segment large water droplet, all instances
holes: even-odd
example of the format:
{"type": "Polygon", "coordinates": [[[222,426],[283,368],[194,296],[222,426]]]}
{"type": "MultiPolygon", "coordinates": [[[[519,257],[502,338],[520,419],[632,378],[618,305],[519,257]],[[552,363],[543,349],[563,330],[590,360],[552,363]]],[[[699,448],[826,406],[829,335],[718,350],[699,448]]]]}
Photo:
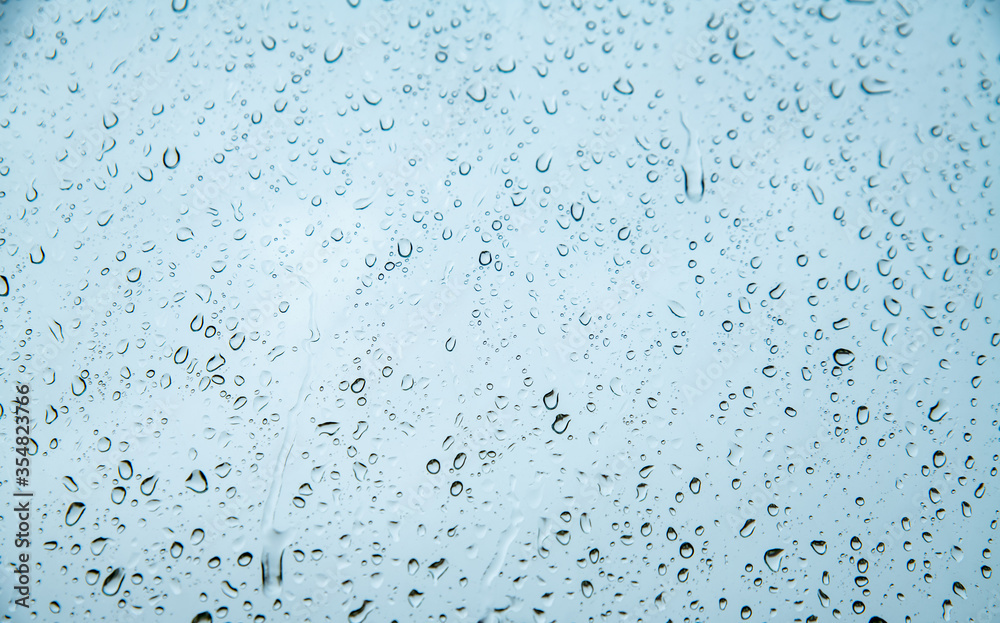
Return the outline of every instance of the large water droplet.
{"type": "Polygon", "coordinates": [[[117,594],[121,587],[122,582],[124,578],[124,570],[120,567],[115,569],[104,581],[102,587],[102,592],[104,595],[111,596],[117,594]]]}
{"type": "Polygon", "coordinates": [[[74,502],[69,505],[66,513],[65,522],[67,526],[73,526],[78,522],[84,513],[86,507],[84,503],[80,502],[74,502]]]}
{"type": "Polygon", "coordinates": [[[931,408],[928,414],[928,418],[933,422],[939,422],[949,413],[949,404],[945,401],[942,400],[935,403],[931,408]]]}
{"type": "Polygon", "coordinates": [[[180,159],[179,151],[174,147],[170,147],[165,150],[162,157],[162,162],[167,169],[174,169],[178,166],[180,159]]]}
{"type": "Polygon", "coordinates": [[[342,57],[344,49],[342,44],[337,43],[327,47],[324,52],[324,61],[327,63],[334,63],[342,57]]]}
{"type": "Polygon", "coordinates": [[[684,176],[685,192],[688,199],[694,202],[699,202],[703,197],[706,189],[699,138],[685,123],[681,116],[681,123],[687,133],[687,147],[682,166],[682,171],[684,176]]]}
{"type": "Polygon", "coordinates": [[[848,366],[855,360],[855,356],[853,352],[847,349],[839,348],[833,354],[833,358],[836,364],[840,366],[848,366]]]}
{"type": "Polygon", "coordinates": [[[767,551],[764,555],[764,560],[768,568],[773,572],[777,572],[780,570],[781,566],[782,555],[784,550],[780,548],[775,548],[767,551]]]}

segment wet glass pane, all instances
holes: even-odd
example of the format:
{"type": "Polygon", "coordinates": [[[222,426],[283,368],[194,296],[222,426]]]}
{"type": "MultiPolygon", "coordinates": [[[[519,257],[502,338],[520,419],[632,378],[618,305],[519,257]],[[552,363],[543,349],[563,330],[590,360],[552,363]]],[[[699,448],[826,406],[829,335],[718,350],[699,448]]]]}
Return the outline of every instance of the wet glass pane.
{"type": "Polygon", "coordinates": [[[998,2],[561,0],[253,2],[185,0],[0,3],[0,391],[3,397],[0,544],[5,621],[321,622],[990,621],[1000,610],[992,553],[998,545],[998,167],[1000,19],[998,2]]]}

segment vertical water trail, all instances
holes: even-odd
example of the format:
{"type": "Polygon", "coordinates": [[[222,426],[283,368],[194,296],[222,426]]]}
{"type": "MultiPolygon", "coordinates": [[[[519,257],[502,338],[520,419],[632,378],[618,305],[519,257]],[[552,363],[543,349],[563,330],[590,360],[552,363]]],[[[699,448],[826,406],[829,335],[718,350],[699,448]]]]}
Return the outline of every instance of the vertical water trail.
{"type": "Polygon", "coordinates": [[[261,567],[263,591],[268,597],[275,598],[281,593],[283,554],[289,538],[286,534],[287,529],[280,529],[275,526],[275,518],[286,466],[296,439],[299,417],[307,397],[312,376],[313,356],[311,345],[320,339],[320,332],[316,324],[315,303],[315,293],[305,277],[299,276],[299,282],[309,291],[309,334],[302,342],[302,348],[306,356],[306,366],[295,403],[288,413],[288,421],[263,510],[261,539],[262,545],[261,567]]]}
{"type": "Polygon", "coordinates": [[[698,137],[685,123],[681,113],[680,118],[681,124],[687,133],[687,140],[686,151],[682,165],[682,170],[684,174],[685,192],[688,198],[694,202],[699,202],[703,197],[705,190],[705,183],[701,152],[698,137]]]}

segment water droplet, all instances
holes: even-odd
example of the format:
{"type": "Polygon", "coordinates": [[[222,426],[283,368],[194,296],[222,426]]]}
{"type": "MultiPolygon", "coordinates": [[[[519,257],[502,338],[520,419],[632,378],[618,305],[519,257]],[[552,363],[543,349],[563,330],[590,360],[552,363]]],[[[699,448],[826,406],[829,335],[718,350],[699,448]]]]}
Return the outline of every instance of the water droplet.
{"type": "Polygon", "coordinates": [[[668,308],[675,317],[681,318],[685,318],[687,314],[686,310],[682,304],[677,301],[673,300],[669,300],[667,303],[668,308]]]}
{"type": "Polygon", "coordinates": [[[547,151],[540,154],[536,160],[535,166],[537,171],[541,173],[544,173],[548,171],[551,165],[553,154],[547,151]]]}
{"type": "Polygon", "coordinates": [[[740,60],[743,60],[752,56],[756,52],[747,42],[738,41],[734,44],[733,51],[734,57],[740,60]]]}
{"type": "Polygon", "coordinates": [[[967,599],[967,592],[965,586],[960,582],[957,581],[953,583],[952,589],[955,594],[963,599],[967,599]]]}
{"type": "Polygon", "coordinates": [[[634,93],[634,88],[631,81],[622,77],[617,79],[613,86],[616,91],[621,94],[626,95],[630,95],[634,93]]]}
{"type": "Polygon", "coordinates": [[[784,550],[780,548],[775,548],[767,551],[764,555],[764,560],[768,568],[773,572],[779,572],[781,565],[782,555],[784,550]]]}
{"type": "Polygon", "coordinates": [[[622,381],[618,376],[612,378],[609,382],[609,389],[617,396],[622,396],[624,393],[624,389],[622,381]]]}
{"type": "Polygon", "coordinates": [[[686,125],[682,116],[681,123],[687,134],[687,145],[686,152],[682,166],[682,171],[684,176],[685,192],[688,199],[694,202],[698,202],[703,198],[706,188],[701,153],[698,136],[686,125]]]}
{"type": "Polygon", "coordinates": [[[86,507],[84,503],[80,502],[74,502],[69,505],[66,513],[65,522],[67,526],[73,526],[78,522],[84,513],[86,507]]]}
{"type": "Polygon", "coordinates": [[[865,93],[872,95],[877,95],[889,93],[892,91],[891,87],[887,81],[882,79],[870,76],[866,76],[861,81],[860,86],[865,93]]]}
{"type": "Polygon", "coordinates": [[[105,580],[102,586],[102,592],[104,595],[111,596],[117,594],[121,587],[122,582],[124,578],[124,570],[120,567],[113,570],[105,580]]]}
{"type": "Polygon", "coordinates": [[[928,418],[933,422],[939,422],[949,413],[949,406],[947,402],[942,400],[935,403],[931,408],[928,414],[928,418]]]}
{"type": "Polygon", "coordinates": [[[561,434],[565,433],[570,422],[570,416],[567,414],[557,414],[551,426],[554,432],[561,434]]]}
{"type": "Polygon", "coordinates": [[[197,493],[204,493],[208,488],[207,480],[204,473],[200,470],[193,470],[185,482],[186,486],[191,490],[197,493]]]}
{"type": "Polygon", "coordinates": [[[955,263],[959,265],[963,265],[967,263],[970,259],[971,255],[969,251],[966,247],[962,246],[958,246],[955,250],[954,255],[954,259],[955,263]]]}
{"type": "Polygon", "coordinates": [[[469,86],[466,92],[471,99],[476,102],[483,102],[486,98],[487,94],[485,86],[481,83],[477,82],[469,86]]]}
{"type": "Polygon", "coordinates": [[[155,476],[150,476],[143,480],[140,484],[140,491],[143,495],[150,496],[154,491],[158,481],[158,478],[155,476]]]}
{"type": "Polygon", "coordinates": [[[850,365],[855,360],[855,356],[853,352],[847,349],[839,348],[833,354],[833,358],[836,364],[843,367],[850,365]]]}
{"type": "Polygon", "coordinates": [[[424,594],[416,589],[412,589],[408,595],[408,601],[411,607],[417,608],[422,603],[424,594]]]}
{"type": "Polygon", "coordinates": [[[174,169],[179,165],[180,159],[179,151],[174,147],[170,147],[165,150],[162,157],[162,162],[167,169],[174,169]]]}
{"type": "Polygon", "coordinates": [[[860,283],[860,276],[855,270],[849,270],[845,275],[845,285],[849,290],[853,291],[857,289],[860,283]]]}
{"type": "Polygon", "coordinates": [[[103,552],[108,542],[106,538],[102,537],[98,537],[93,540],[90,547],[91,551],[94,556],[100,556],[103,552]]]}

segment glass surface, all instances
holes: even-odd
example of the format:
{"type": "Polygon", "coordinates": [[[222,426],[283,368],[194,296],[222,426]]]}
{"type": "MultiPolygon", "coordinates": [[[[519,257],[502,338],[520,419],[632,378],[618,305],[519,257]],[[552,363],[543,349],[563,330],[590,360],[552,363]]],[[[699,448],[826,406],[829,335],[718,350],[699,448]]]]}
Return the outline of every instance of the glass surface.
{"type": "Polygon", "coordinates": [[[0,2],[0,398],[3,621],[343,622],[992,621],[1000,612],[1000,582],[992,575],[997,539],[1000,432],[997,184],[1000,106],[1000,7],[997,2],[532,0],[270,2],[271,1],[0,2]]]}

